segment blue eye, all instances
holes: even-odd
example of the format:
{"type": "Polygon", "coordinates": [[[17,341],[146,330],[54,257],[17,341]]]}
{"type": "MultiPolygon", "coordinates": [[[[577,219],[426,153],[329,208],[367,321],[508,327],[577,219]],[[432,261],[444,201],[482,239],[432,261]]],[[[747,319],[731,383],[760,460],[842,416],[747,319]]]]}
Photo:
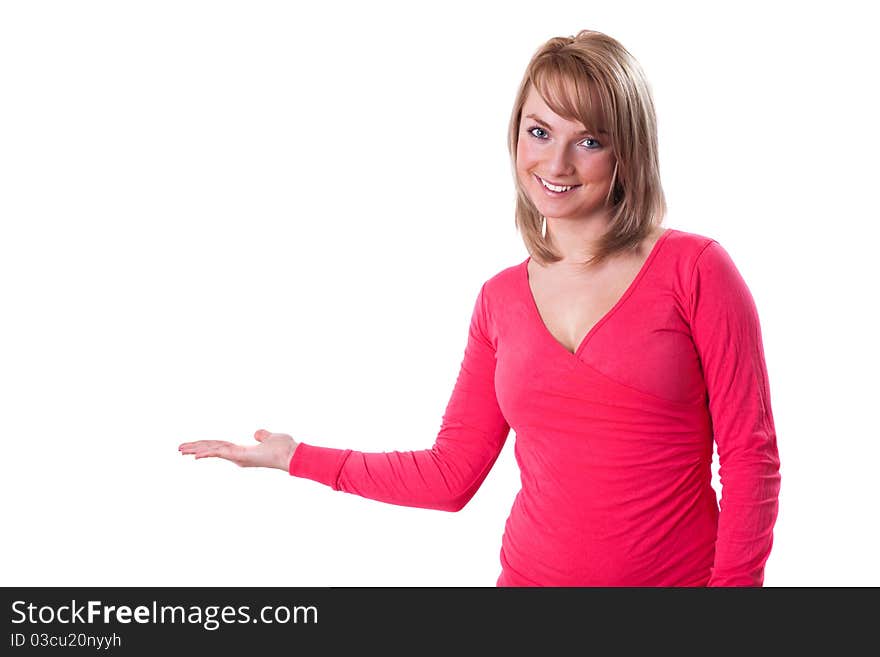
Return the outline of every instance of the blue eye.
{"type": "Polygon", "coordinates": [[[544,129],[540,127],[533,127],[528,130],[529,133],[538,138],[542,138],[534,134],[534,131],[537,130],[544,132],[544,129]]]}
{"type": "MultiPolygon", "coordinates": [[[[591,142],[593,144],[587,146],[587,150],[593,150],[601,148],[601,144],[595,138],[589,137],[585,139],[581,143],[591,142]]],[[[535,134],[535,130],[547,134],[543,127],[535,126],[528,129],[529,134],[537,139],[546,139],[546,137],[540,136],[535,134]]]]}

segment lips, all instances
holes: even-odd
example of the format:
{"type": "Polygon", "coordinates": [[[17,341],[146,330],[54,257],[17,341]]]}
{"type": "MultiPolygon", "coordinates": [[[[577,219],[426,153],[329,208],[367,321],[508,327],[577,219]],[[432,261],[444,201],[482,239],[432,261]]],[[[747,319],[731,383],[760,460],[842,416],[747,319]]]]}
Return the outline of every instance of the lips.
{"type": "Polygon", "coordinates": [[[536,179],[545,191],[552,195],[559,195],[567,193],[582,185],[576,184],[568,185],[570,184],[559,183],[543,179],[539,176],[535,175],[536,179]],[[555,191],[550,189],[544,184],[545,182],[551,185],[558,187],[569,187],[571,188],[564,191],[555,191]]]}

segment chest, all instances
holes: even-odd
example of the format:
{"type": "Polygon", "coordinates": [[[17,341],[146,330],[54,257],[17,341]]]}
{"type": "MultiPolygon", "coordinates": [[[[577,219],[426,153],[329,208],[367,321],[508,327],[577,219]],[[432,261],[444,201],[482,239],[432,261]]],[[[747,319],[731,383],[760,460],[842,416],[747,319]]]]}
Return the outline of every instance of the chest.
{"type": "Polygon", "coordinates": [[[611,311],[624,295],[638,274],[642,261],[622,263],[599,274],[586,275],[559,274],[536,269],[529,271],[529,285],[536,308],[547,332],[569,352],[576,353],[579,346],[594,327],[611,311]]]}

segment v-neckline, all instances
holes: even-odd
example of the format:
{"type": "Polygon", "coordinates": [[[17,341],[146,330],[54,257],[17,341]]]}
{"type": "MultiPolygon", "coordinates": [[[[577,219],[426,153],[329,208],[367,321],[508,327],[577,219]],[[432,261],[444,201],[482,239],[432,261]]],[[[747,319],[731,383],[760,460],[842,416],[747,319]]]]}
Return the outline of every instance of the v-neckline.
{"type": "Polygon", "coordinates": [[[570,358],[579,359],[584,348],[591,338],[624,303],[635,290],[649,268],[661,246],[673,229],[667,227],[654,244],[646,259],[633,279],[625,290],[612,307],[598,320],[592,326],[582,338],[575,351],[573,352],[560,342],[556,338],[548,328],[541,315],[531,287],[528,268],[528,264],[531,259],[531,254],[521,263],[522,275],[521,279],[524,283],[525,290],[531,303],[532,315],[536,320],[543,334],[570,358]]]}

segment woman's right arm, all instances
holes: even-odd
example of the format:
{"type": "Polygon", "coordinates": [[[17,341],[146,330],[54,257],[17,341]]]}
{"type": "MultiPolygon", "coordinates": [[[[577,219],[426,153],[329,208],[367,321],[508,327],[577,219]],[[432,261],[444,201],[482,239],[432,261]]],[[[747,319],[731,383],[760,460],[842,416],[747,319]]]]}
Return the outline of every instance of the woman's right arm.
{"type": "Polygon", "coordinates": [[[289,463],[288,472],[294,476],[311,479],[337,490],[392,504],[457,512],[473,497],[497,459],[511,430],[498,405],[494,387],[495,351],[488,336],[484,283],[477,297],[470,322],[468,338],[459,373],[434,444],[430,449],[413,451],[368,452],[322,447],[299,442],[289,463]]]}

